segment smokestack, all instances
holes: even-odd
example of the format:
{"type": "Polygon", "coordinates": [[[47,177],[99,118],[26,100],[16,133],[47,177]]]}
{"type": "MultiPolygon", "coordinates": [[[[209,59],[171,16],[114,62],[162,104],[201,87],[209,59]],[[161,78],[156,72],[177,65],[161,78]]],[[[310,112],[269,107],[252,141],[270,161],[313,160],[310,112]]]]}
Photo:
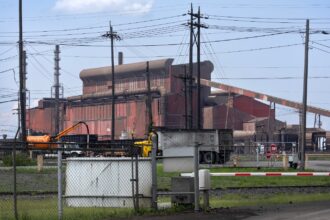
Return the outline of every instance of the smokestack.
{"type": "Polygon", "coordinates": [[[123,52],[119,52],[118,55],[118,65],[122,65],[123,63],[123,52]]]}

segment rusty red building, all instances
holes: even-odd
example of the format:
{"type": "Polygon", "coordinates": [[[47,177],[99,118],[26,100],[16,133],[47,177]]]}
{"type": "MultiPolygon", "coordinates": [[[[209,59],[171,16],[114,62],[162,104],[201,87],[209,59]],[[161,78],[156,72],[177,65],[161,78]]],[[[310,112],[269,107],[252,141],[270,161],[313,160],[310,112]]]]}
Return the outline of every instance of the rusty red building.
{"type": "MultiPolygon", "coordinates": [[[[195,81],[197,74],[197,65],[193,64],[193,85],[188,87],[188,64],[173,65],[173,59],[164,59],[160,60],[149,61],[151,107],[153,126],[168,128],[187,128],[187,120],[191,119],[193,128],[197,128],[197,87],[195,81]],[[192,98],[192,107],[191,111],[188,103],[190,93],[192,98]]],[[[112,104],[112,75],[111,66],[105,67],[81,70],[80,77],[83,83],[82,95],[63,98],[60,106],[61,124],[62,128],[68,127],[79,121],[87,122],[91,133],[107,138],[111,136],[112,104]]],[[[148,110],[146,102],[149,93],[147,89],[146,62],[116,65],[115,67],[115,138],[119,138],[121,132],[125,131],[136,137],[145,137],[149,125],[148,110]]],[[[262,117],[275,118],[275,110],[268,105],[246,96],[222,93],[211,93],[211,87],[201,85],[201,94],[202,122],[204,128],[230,128],[242,130],[244,123],[256,118],[262,117]]],[[[28,121],[27,126],[30,131],[54,134],[54,123],[52,122],[54,113],[54,99],[45,98],[39,101],[37,108],[28,109],[28,121]]],[[[203,61],[201,65],[201,78],[211,81],[211,74],[213,70],[213,64],[209,61],[203,61]]],[[[85,133],[84,127],[74,133],[85,133]]]]}

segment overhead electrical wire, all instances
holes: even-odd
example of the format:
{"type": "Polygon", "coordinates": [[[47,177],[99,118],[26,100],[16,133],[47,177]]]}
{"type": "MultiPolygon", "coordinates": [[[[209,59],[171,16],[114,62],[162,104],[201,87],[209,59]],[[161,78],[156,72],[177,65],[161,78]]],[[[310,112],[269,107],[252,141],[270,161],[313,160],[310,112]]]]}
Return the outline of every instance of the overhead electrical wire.
{"type": "MultiPolygon", "coordinates": [[[[253,48],[238,50],[226,51],[222,51],[216,52],[212,47],[212,50],[211,50],[207,48],[201,55],[223,54],[237,53],[246,52],[251,52],[265,50],[276,49],[290,47],[302,45],[305,43],[298,43],[294,44],[278,45],[266,47],[253,48]]],[[[111,57],[107,56],[92,56],[72,55],[62,55],[62,57],[75,58],[97,59],[108,59],[111,57]]],[[[180,51],[180,53],[177,53],[177,55],[159,55],[153,56],[156,58],[160,58],[179,57],[184,57],[187,55],[183,55],[180,51]]],[[[125,56],[125,58],[148,58],[145,56],[125,56]]],[[[37,53],[30,53],[33,55],[54,56],[50,54],[47,55],[38,53],[37,53]]],[[[182,45],[187,45],[186,43],[182,42],[179,46],[180,49],[182,45]]],[[[216,57],[214,59],[218,60],[216,57]]],[[[270,67],[268,68],[272,68],[274,67],[270,67]]],[[[204,45],[203,43],[202,46],[204,45]]]]}
{"type": "MultiPolygon", "coordinates": [[[[268,37],[285,34],[291,33],[291,31],[287,31],[283,32],[273,33],[267,34],[257,35],[241,37],[235,38],[223,39],[200,42],[203,43],[214,43],[225,42],[241,40],[245,40],[259,38],[268,37]]],[[[70,43],[72,44],[64,43],[53,42],[41,41],[26,41],[26,43],[31,44],[50,45],[74,46],[79,47],[109,47],[109,45],[103,45],[83,44],[78,44],[70,43]]],[[[124,47],[122,48],[129,47],[156,47],[173,46],[177,46],[181,44],[179,43],[164,43],[162,44],[150,44],[130,45],[117,45],[114,47],[124,47]]]]}
{"type": "Polygon", "coordinates": [[[315,49],[326,53],[330,54],[330,51],[325,50],[314,46],[309,46],[313,49],[315,49]]]}
{"type": "Polygon", "coordinates": [[[315,41],[311,41],[311,42],[324,47],[330,48],[330,46],[322,44],[319,43],[315,41]]]}
{"type": "MultiPolygon", "coordinates": [[[[219,78],[215,78],[213,79],[226,80],[288,80],[299,79],[303,79],[303,77],[231,77],[229,78],[223,77],[219,78]]],[[[308,79],[330,79],[330,76],[309,76],[308,79]]]]}
{"type": "MultiPolygon", "coordinates": [[[[22,33],[26,34],[27,33],[44,33],[59,32],[63,32],[87,30],[100,29],[109,28],[109,26],[105,25],[102,25],[98,26],[91,26],[87,27],[71,28],[62,29],[44,30],[25,31],[22,33]]],[[[137,24],[146,23],[156,21],[158,21],[170,19],[184,16],[186,14],[181,14],[183,15],[179,15],[163,17],[155,19],[144,20],[140,21],[123,23],[115,24],[113,24],[114,27],[137,24]]],[[[0,32],[0,34],[4,34],[2,33],[9,34],[18,34],[18,32],[0,32]]]]}
{"type": "Polygon", "coordinates": [[[0,57],[1,56],[9,52],[16,47],[14,46],[12,47],[11,47],[4,51],[0,53],[0,57]]]}
{"type": "MultiPolygon", "coordinates": [[[[223,18],[233,18],[246,19],[263,20],[304,20],[305,22],[306,18],[294,18],[286,17],[287,18],[280,17],[282,18],[276,17],[257,17],[253,16],[249,17],[239,16],[229,16],[213,15],[209,15],[208,13],[208,16],[223,18]]],[[[323,18],[317,17],[315,18],[308,18],[311,20],[330,20],[330,17],[326,18],[323,18]]]]}
{"type": "Polygon", "coordinates": [[[13,71],[13,70],[18,68],[18,66],[16,66],[16,67],[4,70],[0,71],[0,74],[13,71]]]}
{"type": "Polygon", "coordinates": [[[11,100],[1,101],[0,104],[8,103],[11,102],[15,102],[19,100],[17,99],[13,99],[11,100]]]}

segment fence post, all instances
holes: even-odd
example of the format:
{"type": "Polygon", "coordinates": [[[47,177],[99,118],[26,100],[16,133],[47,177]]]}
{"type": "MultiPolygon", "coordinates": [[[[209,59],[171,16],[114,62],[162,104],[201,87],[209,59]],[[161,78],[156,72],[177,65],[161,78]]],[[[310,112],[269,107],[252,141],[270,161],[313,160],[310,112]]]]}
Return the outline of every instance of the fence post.
{"type": "Polygon", "coordinates": [[[194,154],[194,208],[195,212],[198,212],[200,210],[199,197],[199,145],[200,145],[199,143],[195,143],[194,154]]]}
{"type": "Polygon", "coordinates": [[[136,186],[135,184],[136,190],[136,210],[138,213],[139,209],[139,167],[138,169],[139,165],[139,158],[137,153],[135,156],[135,182],[136,186]]]}
{"type": "MultiPolygon", "coordinates": [[[[16,143],[14,143],[13,148],[12,157],[13,155],[13,200],[14,212],[14,216],[15,220],[18,220],[18,216],[17,203],[17,183],[16,162],[16,143]]],[[[16,138],[15,136],[15,140],[16,142],[16,138]]]]}
{"type": "Polygon", "coordinates": [[[57,154],[58,160],[57,159],[58,172],[58,219],[61,220],[62,220],[63,216],[63,211],[62,194],[62,152],[59,147],[58,150],[57,154]]]}
{"type": "Polygon", "coordinates": [[[152,175],[152,208],[155,210],[157,210],[157,157],[156,159],[157,154],[158,144],[158,140],[157,135],[153,135],[152,138],[152,146],[151,157],[152,175]]]}
{"type": "Polygon", "coordinates": [[[132,194],[132,200],[134,209],[135,211],[137,206],[136,205],[135,187],[134,183],[135,179],[134,174],[134,150],[132,147],[131,154],[131,178],[130,182],[131,180],[132,194]]]}

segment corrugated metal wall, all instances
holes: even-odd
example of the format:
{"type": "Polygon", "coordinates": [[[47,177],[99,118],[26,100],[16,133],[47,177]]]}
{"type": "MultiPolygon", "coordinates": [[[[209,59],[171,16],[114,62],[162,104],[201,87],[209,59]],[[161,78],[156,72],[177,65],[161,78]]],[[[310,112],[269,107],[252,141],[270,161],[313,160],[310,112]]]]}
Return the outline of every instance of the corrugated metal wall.
{"type": "Polygon", "coordinates": [[[227,108],[227,106],[223,105],[219,106],[204,107],[204,128],[207,129],[221,129],[226,128],[238,130],[243,130],[243,122],[249,121],[250,120],[254,117],[250,115],[233,108],[227,108]],[[227,128],[226,125],[226,119],[227,121],[227,128]]]}
{"type": "MultiPolygon", "coordinates": [[[[268,105],[255,100],[255,99],[245,96],[239,96],[234,98],[234,107],[243,112],[245,112],[252,115],[256,117],[269,117],[269,110],[270,106],[268,105]]],[[[270,112],[270,116],[274,118],[275,116],[275,111],[272,109],[270,112]]]]}

